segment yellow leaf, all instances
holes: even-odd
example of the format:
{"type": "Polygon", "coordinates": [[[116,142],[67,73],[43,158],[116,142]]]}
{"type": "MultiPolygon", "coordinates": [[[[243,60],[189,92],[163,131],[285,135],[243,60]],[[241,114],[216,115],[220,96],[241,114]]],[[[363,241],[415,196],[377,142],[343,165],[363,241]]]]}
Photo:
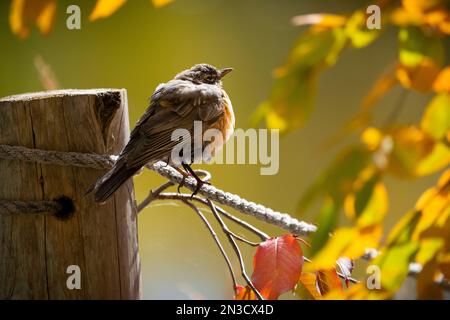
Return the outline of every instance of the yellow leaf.
{"type": "Polygon", "coordinates": [[[415,257],[415,261],[423,266],[433,259],[437,253],[437,252],[443,248],[444,244],[444,240],[441,238],[426,238],[420,241],[420,247],[415,257]]]}
{"type": "Polygon", "coordinates": [[[450,148],[443,143],[436,143],[433,147],[432,151],[418,163],[415,172],[415,176],[423,176],[431,174],[436,172],[446,167],[450,164],[450,148]]]}
{"type": "Polygon", "coordinates": [[[394,147],[389,160],[388,169],[392,174],[404,177],[412,177],[416,176],[420,173],[424,174],[426,170],[418,173],[418,168],[421,162],[429,156],[432,152],[434,150],[435,144],[434,140],[420,129],[414,126],[410,126],[404,127],[397,128],[392,131],[392,135],[394,143],[394,147]]]}
{"type": "Polygon", "coordinates": [[[364,11],[358,10],[353,13],[348,20],[346,24],[345,29],[347,35],[353,47],[358,48],[362,48],[367,46],[373,42],[378,36],[380,32],[376,29],[368,29],[366,25],[367,17],[364,11]]]}
{"type": "Polygon", "coordinates": [[[94,8],[89,17],[89,21],[94,21],[101,18],[105,18],[108,17],[118,10],[126,1],[127,0],[97,0],[96,4],[94,8]]]}
{"type": "MultiPolygon", "coordinates": [[[[450,129],[450,96],[447,94],[437,94],[428,105],[422,118],[421,123],[421,128],[436,140],[440,140],[444,138],[450,129]]],[[[450,81],[450,77],[448,80],[450,81]]]]}
{"type": "Polygon", "coordinates": [[[336,262],[342,255],[352,260],[362,256],[367,248],[377,248],[382,234],[382,227],[378,225],[364,228],[341,228],[336,231],[322,249],[315,255],[310,264],[306,264],[304,267],[310,270],[325,270],[334,268],[336,262]]]}
{"type": "Polygon", "coordinates": [[[167,5],[175,0],[151,0],[151,1],[156,8],[157,8],[167,5]]]}
{"type": "Polygon", "coordinates": [[[433,84],[433,90],[437,92],[448,93],[450,93],[450,67],[446,67],[440,71],[433,84]]]}
{"type": "Polygon", "coordinates": [[[418,243],[414,242],[406,242],[406,243],[394,245],[385,249],[383,253],[372,262],[374,265],[378,265],[381,271],[382,276],[381,279],[381,285],[384,290],[391,292],[395,292],[399,289],[409,272],[409,265],[418,249],[418,243]]]}
{"type": "Polygon", "coordinates": [[[31,25],[35,24],[42,34],[48,34],[51,30],[54,21],[56,10],[56,0],[12,0],[9,18],[10,25],[12,32],[21,38],[26,38],[29,34],[31,25]]]}

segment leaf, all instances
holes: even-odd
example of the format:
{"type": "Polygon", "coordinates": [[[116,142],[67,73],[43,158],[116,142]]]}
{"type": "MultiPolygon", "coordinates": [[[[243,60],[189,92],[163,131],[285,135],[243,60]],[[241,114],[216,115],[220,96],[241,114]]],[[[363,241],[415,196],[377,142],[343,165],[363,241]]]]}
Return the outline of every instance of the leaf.
{"type": "Polygon", "coordinates": [[[389,233],[387,238],[386,245],[389,246],[393,246],[397,244],[402,244],[408,242],[411,238],[411,236],[419,220],[420,216],[420,211],[416,210],[411,210],[402,217],[394,226],[389,233]]]}
{"type": "Polygon", "coordinates": [[[433,90],[440,93],[450,93],[450,66],[447,66],[447,67],[441,70],[435,80],[433,84],[433,90]]]}
{"type": "Polygon", "coordinates": [[[323,296],[329,293],[330,292],[337,290],[343,290],[342,284],[337,273],[335,269],[333,268],[334,269],[322,270],[319,271],[315,274],[317,275],[316,280],[316,285],[320,294],[323,296]]]}
{"type": "Polygon", "coordinates": [[[397,128],[390,133],[393,139],[394,145],[389,161],[388,168],[389,172],[400,177],[413,177],[419,175],[418,168],[419,164],[431,154],[434,148],[434,141],[432,138],[419,128],[414,126],[410,126],[406,127],[397,128]]]}
{"type": "Polygon", "coordinates": [[[359,10],[354,12],[347,22],[345,30],[348,37],[353,47],[358,48],[362,48],[367,46],[377,39],[380,33],[380,31],[376,29],[368,29],[366,25],[367,17],[365,13],[361,10],[359,10]]]}
{"type": "Polygon", "coordinates": [[[422,93],[426,93],[430,92],[433,88],[433,84],[437,77],[439,73],[439,67],[432,59],[425,58],[416,66],[412,66],[398,65],[396,71],[396,75],[399,82],[404,88],[411,89],[415,90],[422,93]]]}
{"type": "Polygon", "coordinates": [[[366,180],[358,181],[354,184],[360,184],[359,189],[358,187],[354,193],[348,195],[345,200],[345,211],[350,218],[357,221],[356,222],[359,227],[364,227],[379,224],[383,221],[388,209],[388,197],[386,188],[379,180],[379,175],[375,173],[370,176],[366,180]]]}
{"type": "Polygon", "coordinates": [[[325,198],[330,197],[334,202],[335,206],[339,209],[343,202],[346,195],[352,191],[353,184],[360,173],[369,163],[370,159],[370,155],[365,148],[355,146],[341,151],[324,172],[320,175],[316,181],[306,192],[300,199],[297,212],[301,212],[307,209],[319,195],[324,195],[325,198]]]}
{"type": "Polygon", "coordinates": [[[108,17],[118,10],[121,7],[125,4],[126,0],[97,0],[96,4],[94,8],[89,17],[89,21],[94,21],[101,18],[104,18],[108,17]]]}
{"type": "Polygon", "coordinates": [[[41,33],[45,35],[50,32],[54,22],[56,10],[56,0],[12,0],[9,18],[10,27],[13,33],[23,39],[29,36],[30,28],[34,23],[36,25],[41,33]]]}
{"type": "Polygon", "coordinates": [[[395,245],[387,248],[382,255],[377,258],[372,262],[374,265],[378,265],[381,271],[381,285],[383,289],[393,293],[399,289],[409,272],[409,265],[413,258],[419,247],[417,242],[407,242],[395,245]]]}
{"type": "Polygon", "coordinates": [[[318,227],[315,233],[313,234],[311,242],[312,243],[310,253],[311,255],[315,255],[323,246],[327,241],[331,232],[334,228],[337,222],[338,209],[332,199],[328,197],[324,202],[323,206],[317,220],[318,227]]]}
{"type": "MultiPolygon", "coordinates": [[[[319,71],[334,64],[345,43],[346,39],[342,28],[327,30],[320,29],[315,26],[302,34],[294,47],[289,54],[288,60],[284,66],[279,68],[275,71],[276,79],[269,101],[263,102],[264,108],[258,110],[258,112],[265,111],[266,124],[268,128],[275,129],[280,129],[281,133],[286,133],[292,131],[301,127],[309,116],[313,108],[316,88],[316,79],[319,71]]],[[[260,114],[252,119],[261,118],[260,114]]]]}
{"type": "Polygon", "coordinates": [[[442,41],[438,38],[428,36],[418,27],[411,26],[409,27],[400,28],[399,35],[400,48],[399,49],[399,60],[402,65],[408,67],[415,67],[420,65],[425,59],[433,62],[437,65],[440,65],[444,59],[444,50],[442,41]]]}
{"type": "Polygon", "coordinates": [[[345,257],[352,260],[359,258],[364,254],[367,248],[377,248],[382,235],[382,230],[381,226],[370,226],[372,227],[359,228],[355,227],[349,228],[340,228],[331,236],[323,248],[313,257],[312,262],[305,267],[307,271],[314,270],[324,270],[333,268],[340,257],[345,257]]]}
{"type": "Polygon", "coordinates": [[[272,300],[277,299],[282,294],[288,291],[293,290],[301,274],[303,263],[303,255],[302,250],[295,237],[291,235],[285,235],[280,237],[270,239],[260,244],[257,249],[253,261],[254,269],[252,277],[252,281],[254,285],[265,298],[272,300]]]}
{"type": "MultiPolygon", "coordinates": [[[[444,229],[450,214],[450,170],[446,170],[442,175],[438,182],[437,186],[429,189],[422,194],[416,204],[416,209],[420,214],[419,218],[411,238],[417,240],[422,237],[422,234],[433,227],[440,229],[444,229]]],[[[431,250],[427,248],[427,252],[431,252],[431,250]]],[[[430,237],[429,233],[427,237],[430,237]]]]}
{"type": "Polygon", "coordinates": [[[450,96],[447,94],[437,94],[431,101],[426,108],[426,109],[421,121],[421,129],[427,133],[437,141],[444,139],[447,133],[450,129],[450,96]]]}
{"type": "Polygon", "coordinates": [[[316,300],[318,300],[322,298],[321,294],[318,292],[317,283],[317,277],[315,272],[302,272],[301,276],[299,281],[301,286],[306,289],[310,296],[316,300]]]}
{"type": "Polygon", "coordinates": [[[234,298],[234,300],[257,300],[257,298],[255,292],[248,286],[244,287],[240,285],[238,285],[236,289],[237,289],[237,293],[234,298]]]}
{"type": "Polygon", "coordinates": [[[423,159],[417,164],[415,171],[415,175],[419,176],[423,176],[432,174],[441,170],[442,169],[447,167],[450,163],[450,148],[446,144],[442,143],[436,143],[433,148],[431,152],[423,159]]]}

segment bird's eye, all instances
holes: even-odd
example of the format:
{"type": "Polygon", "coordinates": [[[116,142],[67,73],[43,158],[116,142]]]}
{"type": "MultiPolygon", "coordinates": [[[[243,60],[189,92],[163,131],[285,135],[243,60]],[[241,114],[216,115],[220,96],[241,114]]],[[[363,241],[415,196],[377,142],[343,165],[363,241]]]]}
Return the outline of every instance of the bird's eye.
{"type": "Polygon", "coordinates": [[[208,75],[206,78],[207,82],[208,82],[212,83],[214,80],[213,76],[212,75],[208,75]]]}

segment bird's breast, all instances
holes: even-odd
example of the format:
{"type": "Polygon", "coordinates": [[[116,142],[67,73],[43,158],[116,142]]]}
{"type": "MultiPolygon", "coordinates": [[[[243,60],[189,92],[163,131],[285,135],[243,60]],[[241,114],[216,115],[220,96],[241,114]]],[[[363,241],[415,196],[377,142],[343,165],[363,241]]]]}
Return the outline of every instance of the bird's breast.
{"type": "Polygon", "coordinates": [[[213,129],[218,129],[222,134],[221,139],[216,139],[214,138],[208,146],[209,151],[210,149],[210,155],[206,158],[211,158],[218,153],[223,146],[229,139],[234,132],[235,124],[235,117],[231,101],[229,97],[226,92],[222,88],[223,109],[223,113],[215,123],[209,127],[213,129]]]}

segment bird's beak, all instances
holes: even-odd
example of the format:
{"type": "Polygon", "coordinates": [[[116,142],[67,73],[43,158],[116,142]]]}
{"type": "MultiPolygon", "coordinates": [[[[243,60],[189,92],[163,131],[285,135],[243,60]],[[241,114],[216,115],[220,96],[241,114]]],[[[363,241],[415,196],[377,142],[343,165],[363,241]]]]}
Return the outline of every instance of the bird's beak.
{"type": "Polygon", "coordinates": [[[223,68],[225,69],[221,69],[220,72],[220,78],[222,79],[226,74],[230,73],[233,69],[234,68],[223,68]]]}

